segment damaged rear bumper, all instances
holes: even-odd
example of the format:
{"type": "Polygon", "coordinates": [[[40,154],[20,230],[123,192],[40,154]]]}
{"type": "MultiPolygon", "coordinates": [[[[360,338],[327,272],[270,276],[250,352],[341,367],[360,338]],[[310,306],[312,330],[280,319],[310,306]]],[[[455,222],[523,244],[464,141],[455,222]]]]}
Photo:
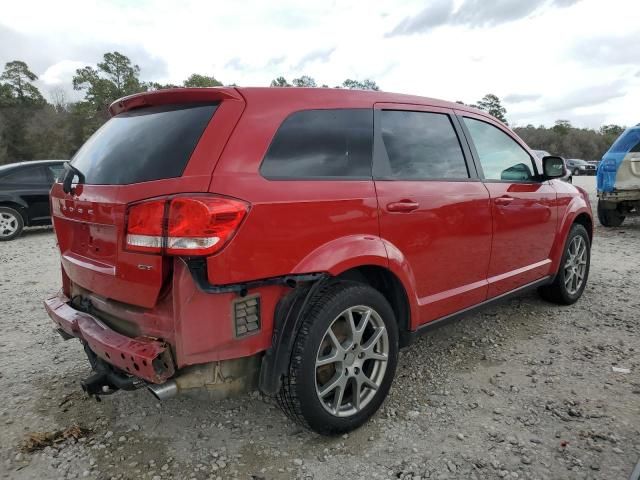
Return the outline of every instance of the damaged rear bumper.
{"type": "Polygon", "coordinates": [[[175,365],[169,347],[165,342],[145,337],[131,338],[114,331],[94,316],[76,309],[71,306],[68,298],[61,292],[43,301],[46,311],[64,338],[74,337],[78,338],[98,357],[104,361],[122,371],[151,383],[161,384],[174,375],[175,371],[175,365]]]}

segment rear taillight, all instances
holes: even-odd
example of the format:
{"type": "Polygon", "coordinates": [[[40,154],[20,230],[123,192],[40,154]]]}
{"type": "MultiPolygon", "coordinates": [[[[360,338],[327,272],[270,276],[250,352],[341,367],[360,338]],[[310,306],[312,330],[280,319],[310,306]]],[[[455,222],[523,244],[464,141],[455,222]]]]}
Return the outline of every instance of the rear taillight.
{"type": "Polygon", "coordinates": [[[133,205],[129,210],[128,215],[126,241],[128,248],[132,250],[151,252],[161,252],[163,245],[163,224],[166,200],[156,200],[133,205]]]}
{"type": "Polygon", "coordinates": [[[222,249],[234,234],[244,218],[249,208],[247,203],[239,200],[222,197],[201,195],[203,196],[181,196],[139,203],[131,206],[128,213],[126,244],[128,250],[190,256],[211,255],[222,249]]]}

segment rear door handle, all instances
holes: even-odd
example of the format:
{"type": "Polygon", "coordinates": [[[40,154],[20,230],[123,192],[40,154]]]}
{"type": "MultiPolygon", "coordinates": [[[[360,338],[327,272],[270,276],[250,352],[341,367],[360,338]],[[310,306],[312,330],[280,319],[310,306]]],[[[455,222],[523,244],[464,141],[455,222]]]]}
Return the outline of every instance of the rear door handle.
{"type": "Polygon", "coordinates": [[[390,212],[399,212],[408,213],[413,211],[419,208],[419,203],[409,200],[403,200],[398,202],[394,202],[387,204],[387,210],[390,212]]]}
{"type": "Polygon", "coordinates": [[[506,195],[494,199],[495,204],[500,205],[508,205],[513,202],[514,198],[506,195]]]}

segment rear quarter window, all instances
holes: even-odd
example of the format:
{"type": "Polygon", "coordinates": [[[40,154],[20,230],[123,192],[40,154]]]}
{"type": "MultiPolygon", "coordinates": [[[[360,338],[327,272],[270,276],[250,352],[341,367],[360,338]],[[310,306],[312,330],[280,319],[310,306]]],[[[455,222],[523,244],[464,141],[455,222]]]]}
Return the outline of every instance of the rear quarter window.
{"type": "Polygon", "coordinates": [[[85,183],[99,185],[103,184],[122,185],[177,177],[181,176],[202,134],[217,108],[217,104],[191,104],[147,107],[119,114],[108,121],[82,146],[73,159],[71,163],[85,175],[85,183]]]}
{"type": "Polygon", "coordinates": [[[333,109],[331,110],[307,110],[293,113],[282,123],[275,135],[260,168],[260,172],[266,179],[364,179],[371,178],[372,145],[373,137],[373,113],[371,109],[333,109]]]}

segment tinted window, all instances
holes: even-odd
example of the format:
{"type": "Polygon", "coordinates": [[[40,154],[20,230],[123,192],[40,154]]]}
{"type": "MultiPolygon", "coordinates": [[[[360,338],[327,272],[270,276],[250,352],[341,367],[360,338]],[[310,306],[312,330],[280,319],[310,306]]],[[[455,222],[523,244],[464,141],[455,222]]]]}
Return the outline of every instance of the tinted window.
{"type": "Polygon", "coordinates": [[[60,165],[53,164],[55,165],[48,165],[48,168],[50,172],[51,176],[51,178],[54,182],[61,181],[63,176],[65,172],[64,165],[60,164],[60,165]]]}
{"type": "Polygon", "coordinates": [[[465,161],[458,138],[448,115],[435,113],[385,110],[381,112],[381,130],[383,142],[388,156],[388,164],[381,166],[380,172],[375,172],[384,178],[388,177],[400,179],[452,179],[469,178],[465,161]]]}
{"type": "Polygon", "coordinates": [[[86,184],[128,184],[177,177],[181,176],[199,139],[216,109],[216,105],[191,104],[187,105],[158,106],[138,109],[115,116],[99,129],[82,147],[73,158],[72,164],[84,173],[86,184]]]}
{"type": "Polygon", "coordinates": [[[531,157],[515,140],[498,128],[484,122],[465,117],[464,121],[470,133],[473,142],[476,148],[485,178],[492,180],[526,181],[534,179],[533,165],[531,157]]]}
{"type": "Polygon", "coordinates": [[[37,166],[32,167],[26,167],[20,168],[8,174],[1,177],[0,180],[2,183],[25,184],[48,184],[49,182],[46,172],[43,167],[37,166]]]}
{"type": "Polygon", "coordinates": [[[261,167],[261,174],[268,178],[321,178],[325,177],[356,178],[371,177],[372,142],[373,130],[372,109],[340,109],[338,110],[310,110],[297,112],[289,116],[279,128],[269,148],[261,167]]]}

